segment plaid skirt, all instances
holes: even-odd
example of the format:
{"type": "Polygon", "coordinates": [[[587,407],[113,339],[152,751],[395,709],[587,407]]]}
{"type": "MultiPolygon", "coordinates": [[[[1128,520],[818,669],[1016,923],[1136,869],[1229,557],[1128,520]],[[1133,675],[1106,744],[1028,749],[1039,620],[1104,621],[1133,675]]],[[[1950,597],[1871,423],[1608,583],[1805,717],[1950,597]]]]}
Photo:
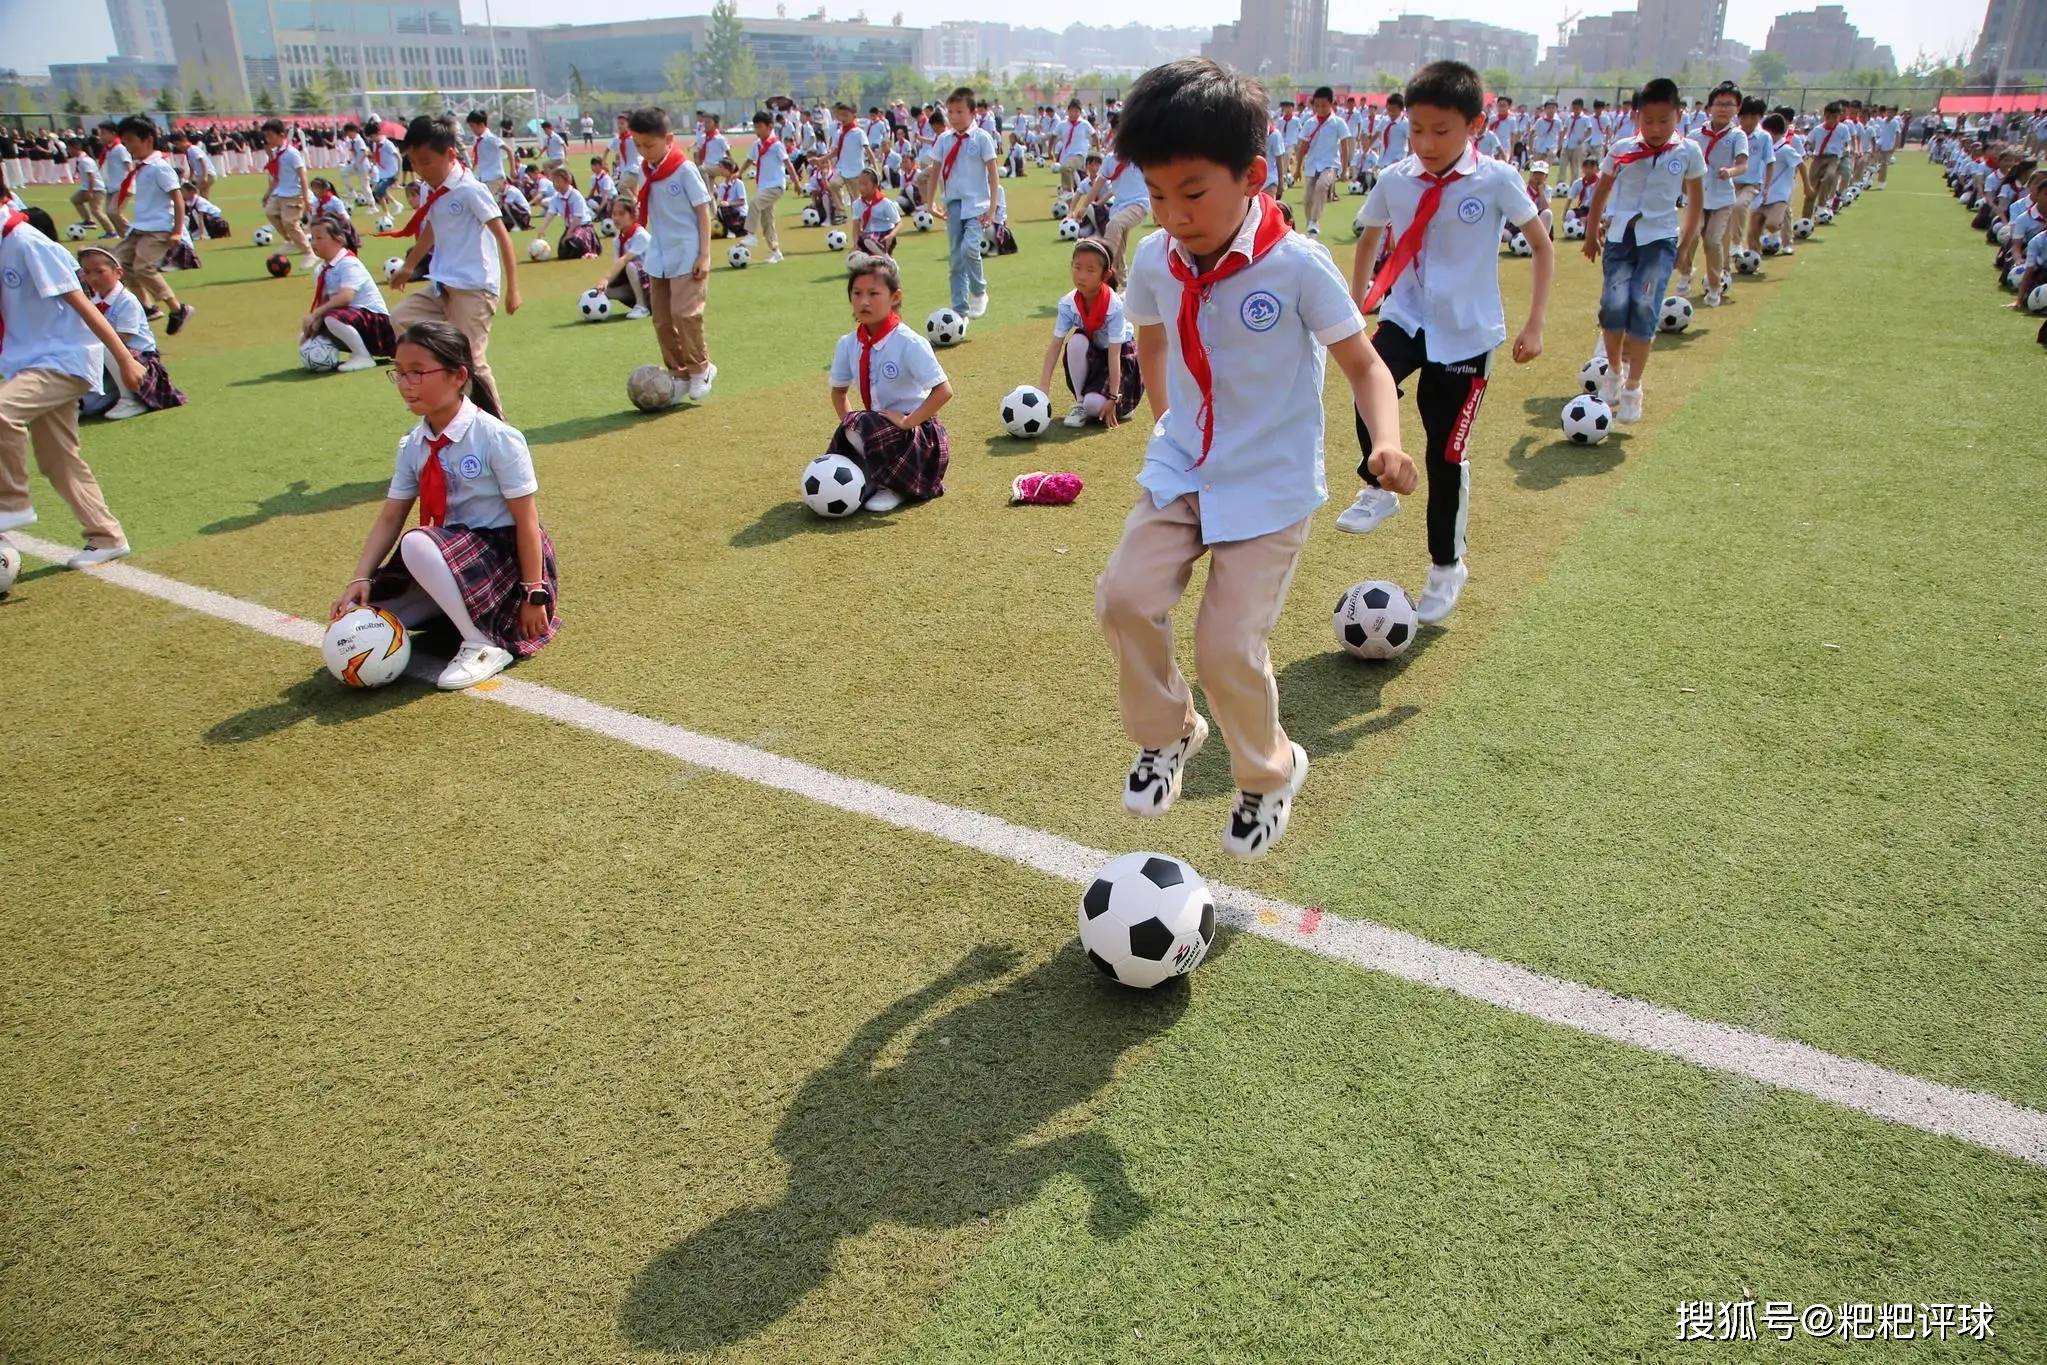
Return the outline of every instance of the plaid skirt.
{"type": "Polygon", "coordinates": [[[512,229],[522,231],[531,229],[532,222],[530,209],[524,206],[505,203],[501,205],[502,215],[512,229]]]}
{"type": "Polygon", "coordinates": [[[908,432],[876,413],[862,410],[852,413],[833,435],[827,450],[846,457],[863,470],[869,494],[878,488],[889,488],[912,500],[929,500],[943,495],[943,478],[949,463],[949,437],[944,425],[933,419],[908,432]],[[856,449],[848,431],[858,432],[862,449],[856,449]]]}
{"type": "Polygon", "coordinates": [[[995,223],[989,231],[992,249],[992,254],[999,255],[1017,254],[1020,245],[1006,223],[995,223]]]}
{"type": "Polygon", "coordinates": [[[161,264],[162,270],[198,270],[200,266],[200,259],[193,245],[182,239],[174,239],[167,249],[161,264]]]}
{"type": "Polygon", "coordinates": [[[137,391],[137,397],[144,407],[152,411],[185,405],[189,399],[171,383],[159,352],[149,351],[135,356],[144,371],[144,383],[137,391]]]}
{"type": "MultiPolygon", "coordinates": [[[[422,528],[436,543],[459,585],[464,605],[475,624],[490,642],[522,659],[533,656],[549,643],[559,631],[557,566],[552,542],[542,529],[543,581],[558,600],[549,610],[547,634],[534,639],[519,634],[519,615],[522,602],[515,527],[473,529],[460,526],[422,528]]],[[[395,547],[390,559],[373,574],[369,588],[372,601],[388,601],[402,595],[416,583],[395,547]]]]}
{"type": "Polygon", "coordinates": [[[727,204],[719,204],[717,211],[716,222],[725,237],[736,237],[745,235],[747,218],[747,210],[739,206],[727,204]]]}
{"type": "MultiPolygon", "coordinates": [[[[625,278],[621,277],[613,280],[606,288],[607,298],[633,306],[638,302],[631,286],[625,278]]],[[[638,280],[642,295],[651,298],[651,279],[644,268],[634,265],[633,270],[638,280]]]]}
{"type": "MultiPolygon", "coordinates": [[[[1121,377],[1117,406],[1118,420],[1128,418],[1135,411],[1142,398],[1142,379],[1134,342],[1121,344],[1117,349],[1120,353],[1121,377]]],[[[1091,345],[1088,349],[1088,368],[1083,386],[1076,398],[1091,394],[1106,395],[1110,349],[1091,345]]],[[[1071,377],[1066,376],[1067,387],[1072,390],[1071,377]]],[[[1062,361],[1060,368],[1063,375],[1066,367],[1062,361]]]]}
{"type": "Polygon", "coordinates": [[[896,243],[896,233],[892,231],[886,234],[864,233],[859,235],[856,245],[859,252],[867,255],[892,256],[896,243]]]}
{"type": "Polygon", "coordinates": [[[395,332],[390,316],[386,313],[376,313],[366,309],[350,307],[334,310],[326,315],[328,319],[354,328],[362,338],[372,356],[386,358],[394,357],[396,341],[395,332]]]}
{"type": "Polygon", "coordinates": [[[574,260],[599,254],[601,249],[595,230],[590,224],[571,227],[565,227],[557,243],[557,256],[563,260],[574,260]]]}
{"type": "Polygon", "coordinates": [[[202,231],[207,238],[215,240],[231,235],[231,231],[228,221],[221,214],[205,215],[196,213],[188,213],[188,219],[196,230],[202,231]]]}

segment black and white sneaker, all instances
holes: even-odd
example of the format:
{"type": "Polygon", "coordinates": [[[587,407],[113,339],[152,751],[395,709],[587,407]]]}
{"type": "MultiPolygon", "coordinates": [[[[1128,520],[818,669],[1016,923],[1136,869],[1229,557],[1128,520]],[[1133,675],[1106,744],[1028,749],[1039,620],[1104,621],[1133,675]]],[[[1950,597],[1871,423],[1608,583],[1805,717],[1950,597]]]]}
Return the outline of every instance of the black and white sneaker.
{"type": "Polygon", "coordinates": [[[1141,748],[1131,767],[1123,796],[1123,804],[1130,813],[1147,817],[1164,815],[1180,796],[1185,765],[1203,746],[1211,731],[1205,719],[1197,715],[1193,729],[1179,740],[1161,749],[1141,748]]]}
{"type": "Polygon", "coordinates": [[[1286,786],[1276,792],[1260,794],[1239,790],[1234,808],[1222,836],[1222,845],[1225,851],[1243,861],[1254,861],[1265,857],[1284,835],[1289,822],[1292,799],[1304,783],[1309,765],[1306,753],[1298,743],[1292,743],[1293,766],[1286,786]]]}

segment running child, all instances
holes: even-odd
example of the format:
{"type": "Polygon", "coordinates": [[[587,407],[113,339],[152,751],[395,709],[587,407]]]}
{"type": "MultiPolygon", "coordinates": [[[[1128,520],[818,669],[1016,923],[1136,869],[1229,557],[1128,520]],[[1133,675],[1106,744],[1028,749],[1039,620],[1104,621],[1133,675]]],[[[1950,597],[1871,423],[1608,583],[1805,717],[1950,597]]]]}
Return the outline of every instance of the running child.
{"type": "Polygon", "coordinates": [[[985,315],[988,303],[988,289],[982,262],[982,240],[993,221],[993,206],[1000,187],[998,160],[992,137],[972,122],[973,90],[962,85],[948,96],[945,109],[948,128],[933,144],[926,161],[923,175],[928,203],[947,226],[950,295],[952,307],[972,319],[985,315]]]}
{"type": "Polygon", "coordinates": [[[265,167],[268,183],[261,202],[265,216],[275,232],[304,255],[302,268],[310,270],[317,264],[303,222],[306,203],[305,163],[302,154],[291,144],[286,126],[281,119],[271,118],[261,126],[261,134],[268,153],[265,167]]]}
{"type": "MultiPolygon", "coordinates": [[[[107,119],[98,124],[96,130],[99,146],[98,156],[101,178],[110,199],[125,180],[134,159],[120,137],[120,122],[107,119]]],[[[102,238],[117,238],[126,232],[127,225],[117,205],[109,213],[113,226],[102,238]]]]}
{"type": "Polygon", "coordinates": [[[1322,86],[1313,92],[1310,117],[1304,121],[1299,147],[1299,174],[1303,183],[1308,237],[1320,237],[1320,217],[1336,194],[1335,179],[1351,157],[1349,125],[1335,113],[1332,87],[1322,86]]]}
{"type": "Polygon", "coordinates": [[[387,214],[394,208],[390,196],[391,188],[398,180],[402,167],[400,151],[396,144],[383,130],[382,125],[377,124],[371,139],[370,150],[373,176],[372,195],[377,206],[387,214]]]}
{"type": "Polygon", "coordinates": [[[763,264],[782,263],[776,207],[788,183],[789,159],[787,146],[776,133],[773,120],[765,110],[753,117],[755,141],[747,162],[755,181],[750,197],[744,242],[751,247],[760,236],[765,238],[769,252],[763,264]]]}
{"type": "Polygon", "coordinates": [[[637,205],[634,198],[622,195],[612,201],[610,216],[615,228],[616,261],[598,280],[597,285],[611,300],[630,305],[626,318],[636,320],[651,316],[651,283],[644,264],[646,254],[651,245],[651,235],[637,220],[637,205]]]}
{"type": "Polygon", "coordinates": [[[473,173],[494,196],[501,195],[507,179],[506,166],[506,149],[503,140],[491,130],[487,113],[481,109],[474,109],[467,115],[466,122],[473,140],[471,149],[473,173]]]}
{"type": "Polygon", "coordinates": [[[80,250],[78,264],[95,306],[118,335],[126,352],[143,368],[143,382],[130,388],[112,351],[103,367],[99,402],[88,396],[84,412],[115,421],[186,404],[188,398],[171,383],[141,303],[123,284],[123,268],[113,253],[94,245],[80,250]]]}
{"type": "Polygon", "coordinates": [[[637,222],[648,229],[651,241],[643,257],[651,280],[653,321],[664,364],[678,381],[673,401],[701,401],[710,395],[717,371],[708,354],[704,317],[708,296],[711,230],[711,196],[700,175],[672,135],[668,114],[657,106],[637,109],[629,117],[629,127],[642,156],[645,172],[638,194],[637,222]]]}
{"type": "MultiPolygon", "coordinates": [[[[1766,102],[1758,96],[1747,96],[1742,99],[1738,120],[1741,131],[1747,142],[1747,156],[1742,168],[1733,179],[1735,198],[1726,239],[1732,248],[1749,242],[1751,216],[1756,212],[1770,160],[1770,149],[1766,136],[1761,130],[1761,121],[1767,110],[1766,102]]],[[[1728,285],[1723,284],[1723,295],[1727,292],[1728,285]]]]}
{"type": "Polygon", "coordinates": [[[332,339],[346,355],[337,372],[350,373],[374,368],[377,358],[391,358],[395,349],[395,334],[389,310],[372,276],[329,219],[315,219],[311,241],[321,263],[315,273],[312,305],[301,322],[301,341],[323,334],[332,339]]]}
{"type": "Polygon", "coordinates": [[[1044,358],[1039,388],[1049,393],[1055,364],[1060,366],[1075,403],[1063,420],[1068,428],[1081,428],[1092,418],[1112,429],[1135,410],[1143,391],[1134,330],[1126,316],[1110,249],[1100,238],[1080,238],[1072,251],[1071,272],[1075,290],[1060,297],[1051,341],[1044,358]]]}
{"type": "Polygon", "coordinates": [[[78,186],[69,197],[81,223],[101,228],[103,237],[115,238],[112,222],[106,212],[106,188],[97,158],[87,153],[81,139],[67,140],[70,170],[78,186]]]}
{"type": "Polygon", "coordinates": [[[854,183],[860,170],[871,162],[865,133],[857,124],[855,112],[850,104],[840,102],[832,107],[837,120],[826,157],[827,183],[830,201],[829,223],[842,223],[849,212],[854,183]]]}
{"type": "Polygon", "coordinates": [[[162,310],[168,334],[175,335],[189,322],[195,311],[190,304],[181,304],[161,270],[164,259],[182,229],[185,209],[181,180],[175,166],[156,148],[157,126],[143,115],[131,115],[120,123],[120,139],[131,160],[113,200],[112,216],[126,223],[125,234],[112,250],[143,301],[162,310]]]}
{"type": "Polygon", "coordinates": [[[952,397],[952,388],[928,341],[917,328],[901,326],[901,279],[894,260],[880,256],[857,257],[849,269],[847,288],[856,329],[838,339],[829,370],[830,398],[839,423],[826,449],[859,465],[866,479],[863,508],[876,513],[896,510],[906,501],[923,501],[943,496],[943,479],[949,463],[949,435],[936,416],[952,397]],[[848,396],[857,389],[858,408],[852,406],[848,396]]]}
{"type": "Polygon", "coordinates": [[[1095,147],[1096,135],[1093,124],[1082,118],[1082,104],[1077,98],[1068,103],[1065,121],[1055,126],[1053,140],[1055,149],[1053,158],[1060,168],[1060,193],[1070,196],[1075,192],[1075,183],[1085,166],[1087,154],[1095,147]]]}

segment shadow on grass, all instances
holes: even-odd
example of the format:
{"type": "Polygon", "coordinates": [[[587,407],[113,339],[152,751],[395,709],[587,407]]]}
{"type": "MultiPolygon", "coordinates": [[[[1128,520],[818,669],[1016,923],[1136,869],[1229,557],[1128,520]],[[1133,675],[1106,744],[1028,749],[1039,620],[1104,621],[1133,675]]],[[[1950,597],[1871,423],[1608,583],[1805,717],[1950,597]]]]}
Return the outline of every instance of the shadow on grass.
{"type": "Polygon", "coordinates": [[[634,408],[590,415],[522,429],[530,446],[574,441],[602,435],[687,410],[683,405],[657,413],[642,413],[634,408]]]}
{"type": "Polygon", "coordinates": [[[6,591],[0,591],[0,607],[19,604],[23,600],[20,595],[22,588],[41,579],[55,576],[68,571],[62,564],[44,563],[32,568],[24,568],[18,574],[13,584],[6,591]]]}
{"type": "Polygon", "coordinates": [[[245,530],[277,517],[307,515],[353,506],[380,499],[388,489],[388,480],[364,481],[339,485],[317,493],[309,493],[310,483],[298,479],[280,493],[257,501],[254,511],[216,520],[199,528],[201,535],[214,535],[245,530]]]}
{"type": "Polygon", "coordinates": [[[339,725],[373,716],[430,695],[433,691],[407,679],[376,689],[351,689],[340,684],[323,668],[281,692],[277,701],[251,708],[222,720],[206,732],[202,740],[209,745],[236,744],[265,738],[307,721],[322,725],[339,725]]]}
{"type": "Polygon", "coordinates": [[[1563,438],[1538,447],[1533,437],[1522,436],[1509,450],[1507,461],[1518,486],[1537,491],[1554,489],[1570,479],[1603,475],[1618,467],[1626,457],[1626,436],[1616,433],[1597,445],[1580,445],[1563,438]]]}
{"type": "Polygon", "coordinates": [[[797,535],[830,535],[849,534],[893,523],[893,518],[916,507],[916,503],[907,503],[896,513],[857,512],[845,517],[836,519],[819,516],[800,500],[793,500],[767,508],[754,523],[734,534],[727,543],[734,548],[749,548],[778,543],[797,535]]]}
{"type": "Polygon", "coordinates": [[[839,1056],[804,1082],[777,1130],[774,1147],[788,1168],[787,1188],[778,1203],[739,1207],[701,1224],[684,1211],[677,1220],[694,1227],[684,1239],[653,1257],[634,1279],[620,1311],[620,1327],[630,1345],[669,1352],[710,1352],[742,1342],[768,1328],[833,1275],[838,1245],[881,1223],[944,1231],[1027,1204],[1054,1177],[1071,1174],[1090,1195],[1089,1228],[1097,1238],[1119,1238],[1149,1219],[1151,1204],[1128,1182],[1119,1148],[1091,1128],[1033,1141],[1033,1134],[1077,1105],[1085,1105],[1109,1082],[1120,1057],[1171,1027],[1189,1003],[1184,979],[1148,993],[1122,989],[1102,980],[1072,944],[1031,970],[978,994],[1012,969],[1009,949],[975,947],[941,977],[895,1002],[859,1028],[839,1056]]]}
{"type": "MultiPolygon", "coordinates": [[[[1010,436],[1000,428],[986,439],[986,454],[996,458],[1013,458],[1028,454],[1032,451],[1082,442],[1107,430],[1100,423],[1092,422],[1082,428],[1068,428],[1056,415],[1046,430],[1035,438],[1021,439],[1010,436]]],[[[1125,419],[1122,425],[1128,425],[1131,419],[1125,419]]]]}
{"type": "Polygon", "coordinates": [[[327,377],[300,366],[228,381],[227,387],[241,387],[260,386],[278,383],[292,383],[316,381],[327,377]]]}

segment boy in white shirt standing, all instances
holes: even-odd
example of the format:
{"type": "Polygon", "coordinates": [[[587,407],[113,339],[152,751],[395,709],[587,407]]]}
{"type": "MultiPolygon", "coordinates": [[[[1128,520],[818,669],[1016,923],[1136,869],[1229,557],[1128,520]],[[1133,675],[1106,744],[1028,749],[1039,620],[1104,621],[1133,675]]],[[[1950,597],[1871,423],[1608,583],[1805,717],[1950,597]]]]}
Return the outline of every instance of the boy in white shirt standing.
{"type": "MultiPolygon", "coordinates": [[[[1413,155],[1383,170],[1361,214],[1366,228],[1354,251],[1350,289],[1363,315],[1381,309],[1371,344],[1398,384],[1419,372],[1417,399],[1427,439],[1425,462],[1428,479],[1426,536],[1431,565],[1416,614],[1422,622],[1439,623],[1452,612],[1468,576],[1464,555],[1470,479],[1467,451],[1489,377],[1492,353],[1508,337],[1499,289],[1498,243],[1504,223],[1524,232],[1533,250],[1530,313],[1511,350],[1517,365],[1539,357],[1555,254],[1547,231],[1535,230],[1543,211],[1510,163],[1479,154],[1473,140],[1484,125],[1482,78],[1462,62],[1437,62],[1423,68],[1406,87],[1413,155]],[[1374,275],[1383,236],[1391,228],[1396,244],[1374,275]]],[[[1372,530],[1399,510],[1400,497],[1384,487],[1366,460],[1357,471],[1365,486],[1337,522],[1339,529],[1361,535],[1372,530]]],[[[1356,422],[1362,451],[1373,450],[1373,434],[1361,415],[1356,422]]]]}
{"type": "Polygon", "coordinates": [[[711,231],[711,195],[701,176],[672,137],[668,115],[657,106],[634,110],[627,122],[642,155],[645,174],[638,196],[640,224],[649,230],[651,244],[644,257],[652,288],[653,319],[664,362],[678,382],[671,402],[700,401],[709,396],[718,370],[709,357],[704,318],[707,305],[711,231]]]}
{"type": "Polygon", "coordinates": [[[181,304],[162,273],[162,262],[184,226],[185,203],[178,171],[156,147],[157,127],[149,117],[132,114],[120,124],[120,137],[131,158],[131,167],[115,195],[114,212],[118,215],[133,207],[127,231],[113,252],[134,292],[146,303],[163,309],[168,333],[176,335],[194,313],[192,306],[181,304]]]}
{"type": "MultiPolygon", "coordinates": [[[[98,156],[102,181],[110,198],[125,179],[133,159],[120,139],[118,120],[101,122],[96,129],[100,148],[98,156]]],[[[126,224],[116,207],[109,216],[114,228],[104,236],[114,237],[126,231],[126,224]]]]}
{"type": "Polygon", "coordinates": [[[872,164],[865,134],[858,126],[854,106],[841,101],[832,107],[837,122],[829,138],[827,156],[829,172],[828,186],[831,202],[831,222],[845,221],[857,192],[855,182],[859,172],[872,164]]]}
{"type": "Polygon", "coordinates": [[[542,158],[545,169],[550,170],[565,167],[566,159],[566,140],[550,121],[543,121],[542,126],[543,143],[542,158]]]}
{"type": "Polygon", "coordinates": [[[1732,274],[1727,249],[1735,211],[1736,179],[1748,169],[1748,138],[1737,121],[1743,94],[1732,82],[1724,82],[1711,93],[1706,104],[1707,120],[1689,136],[1702,150],[1705,169],[1701,237],[1688,240],[1679,256],[1677,295],[1690,295],[1696,248],[1702,238],[1705,249],[1707,277],[1703,303],[1708,308],[1718,307],[1732,274]]]}
{"type": "Polygon", "coordinates": [[[1312,96],[1311,116],[1305,121],[1300,142],[1300,175],[1304,185],[1307,234],[1311,237],[1320,237],[1320,218],[1334,194],[1336,177],[1350,159],[1351,143],[1348,124],[1335,114],[1333,88],[1322,86],[1312,96]]]}
{"type": "Polygon", "coordinates": [[[1069,100],[1065,121],[1055,124],[1053,134],[1054,158],[1060,169],[1060,192],[1069,195],[1073,190],[1077,179],[1084,170],[1088,153],[1094,149],[1096,136],[1093,125],[1081,117],[1082,106],[1078,99],[1069,100]]]}
{"type": "Polygon", "coordinates": [[[100,227],[103,237],[115,237],[111,220],[106,213],[106,193],[98,159],[86,152],[83,142],[72,140],[66,144],[70,155],[70,167],[78,188],[69,197],[82,222],[100,227]]]}
{"type": "Polygon", "coordinates": [[[475,176],[488,188],[494,197],[502,197],[506,181],[505,150],[503,140],[490,130],[488,115],[481,108],[469,112],[466,121],[473,138],[472,161],[475,176]]]}
{"type": "Polygon", "coordinates": [[[992,137],[972,122],[973,91],[962,85],[949,95],[946,102],[947,131],[939,136],[926,157],[922,191],[935,212],[946,221],[949,252],[949,278],[952,307],[971,319],[983,316],[987,310],[988,292],[982,258],[982,240],[992,227],[999,174],[998,158],[992,137]]]}
{"type": "Polygon", "coordinates": [[[758,236],[765,236],[770,251],[763,264],[778,264],[784,259],[780,250],[776,205],[786,189],[789,162],[787,147],[776,133],[773,120],[765,110],[753,116],[755,142],[747,161],[756,182],[749,203],[745,243],[751,247],[758,236]]]}

